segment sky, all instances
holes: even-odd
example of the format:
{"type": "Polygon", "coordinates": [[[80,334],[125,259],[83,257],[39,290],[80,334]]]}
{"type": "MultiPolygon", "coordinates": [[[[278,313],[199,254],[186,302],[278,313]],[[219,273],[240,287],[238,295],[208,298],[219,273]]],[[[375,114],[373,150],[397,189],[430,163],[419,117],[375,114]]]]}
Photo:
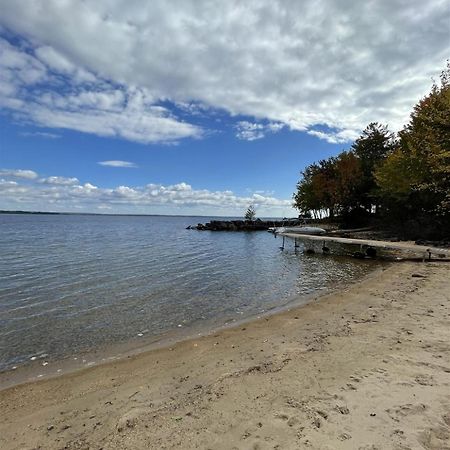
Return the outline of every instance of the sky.
{"type": "Polygon", "coordinates": [[[368,123],[378,121],[398,132],[407,121],[413,105],[428,92],[450,56],[450,0],[384,0],[357,2],[350,0],[262,0],[258,1],[186,0],[0,0],[0,209],[44,211],[242,216],[250,203],[256,207],[257,217],[294,217],[297,213],[292,207],[292,195],[304,166],[349,148],[368,123]]]}

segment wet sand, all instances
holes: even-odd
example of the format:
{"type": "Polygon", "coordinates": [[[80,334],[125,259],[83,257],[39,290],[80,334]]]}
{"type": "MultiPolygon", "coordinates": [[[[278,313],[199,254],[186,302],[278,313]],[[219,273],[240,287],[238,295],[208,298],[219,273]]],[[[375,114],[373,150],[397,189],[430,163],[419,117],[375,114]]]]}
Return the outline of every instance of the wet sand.
{"type": "Polygon", "coordinates": [[[371,449],[450,449],[450,265],[446,263],[419,263],[405,262],[390,265],[373,276],[342,291],[325,296],[305,306],[202,337],[51,379],[21,385],[0,391],[0,449],[155,449],[173,448],[228,449],[371,449]]]}

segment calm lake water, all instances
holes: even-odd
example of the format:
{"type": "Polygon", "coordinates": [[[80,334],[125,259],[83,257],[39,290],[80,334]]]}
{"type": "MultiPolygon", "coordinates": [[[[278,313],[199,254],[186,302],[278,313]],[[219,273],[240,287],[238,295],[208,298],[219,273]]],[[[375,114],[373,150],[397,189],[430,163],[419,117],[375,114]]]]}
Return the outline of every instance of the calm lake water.
{"type": "Polygon", "coordinates": [[[154,338],[175,330],[206,330],[286,306],[298,293],[303,296],[343,284],[362,276],[375,267],[374,262],[318,255],[310,256],[293,250],[291,244],[285,252],[279,249],[281,240],[266,232],[240,233],[185,230],[186,226],[207,221],[207,218],[183,217],[161,217],[49,215],[0,215],[0,372],[29,361],[34,357],[45,354],[50,361],[111,345],[154,338]]]}

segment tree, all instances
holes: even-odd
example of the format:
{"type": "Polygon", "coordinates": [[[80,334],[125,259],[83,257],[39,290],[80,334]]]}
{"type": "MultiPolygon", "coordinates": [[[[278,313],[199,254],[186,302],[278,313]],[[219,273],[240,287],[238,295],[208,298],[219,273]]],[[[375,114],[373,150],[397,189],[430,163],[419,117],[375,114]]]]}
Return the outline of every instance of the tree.
{"type": "Polygon", "coordinates": [[[249,205],[249,206],[245,213],[245,220],[252,221],[254,221],[256,217],[256,211],[253,205],[249,205]]]}
{"type": "Polygon", "coordinates": [[[440,84],[434,84],[429,94],[417,103],[411,114],[409,123],[394,137],[387,127],[376,123],[370,123],[349,150],[342,152],[337,156],[309,165],[302,173],[293,197],[294,205],[302,214],[311,213],[313,217],[338,216],[350,225],[358,220],[358,215],[362,220],[374,212],[386,219],[385,226],[394,222],[403,227],[404,235],[436,236],[449,237],[450,229],[450,61],[440,77],[440,84]]]}
{"type": "Polygon", "coordinates": [[[440,79],[440,85],[434,84],[429,95],[420,100],[411,113],[410,121],[399,134],[399,141],[395,150],[378,169],[375,175],[386,209],[390,211],[398,210],[408,211],[413,215],[421,214],[436,218],[440,217],[450,221],[450,62],[442,73],[440,79]]]}
{"type": "Polygon", "coordinates": [[[361,135],[353,144],[351,148],[355,155],[360,160],[361,174],[361,179],[359,197],[360,202],[370,213],[372,210],[372,206],[377,203],[376,198],[376,190],[377,186],[374,173],[378,166],[384,161],[388,154],[392,152],[395,142],[393,133],[390,132],[386,126],[373,122],[368,125],[361,135]]]}
{"type": "Polygon", "coordinates": [[[322,217],[324,213],[332,219],[337,215],[347,213],[351,210],[359,206],[358,197],[361,183],[362,173],[359,159],[351,152],[343,152],[336,157],[332,157],[306,167],[301,174],[302,178],[297,184],[297,191],[293,194],[294,203],[294,207],[298,209],[301,214],[306,214],[311,213],[313,217],[318,218],[322,217]]]}

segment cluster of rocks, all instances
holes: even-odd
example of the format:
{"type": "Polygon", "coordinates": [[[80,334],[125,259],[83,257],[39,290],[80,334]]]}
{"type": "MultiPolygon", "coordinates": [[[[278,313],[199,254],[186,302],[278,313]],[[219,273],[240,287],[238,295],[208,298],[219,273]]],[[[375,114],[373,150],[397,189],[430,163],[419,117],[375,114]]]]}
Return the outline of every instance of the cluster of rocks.
{"type": "Polygon", "coordinates": [[[207,223],[203,224],[200,223],[195,226],[188,226],[187,229],[194,229],[204,231],[256,231],[267,230],[272,227],[293,226],[299,225],[301,224],[299,220],[281,221],[257,219],[253,221],[243,220],[233,220],[229,221],[213,220],[207,223]]]}

